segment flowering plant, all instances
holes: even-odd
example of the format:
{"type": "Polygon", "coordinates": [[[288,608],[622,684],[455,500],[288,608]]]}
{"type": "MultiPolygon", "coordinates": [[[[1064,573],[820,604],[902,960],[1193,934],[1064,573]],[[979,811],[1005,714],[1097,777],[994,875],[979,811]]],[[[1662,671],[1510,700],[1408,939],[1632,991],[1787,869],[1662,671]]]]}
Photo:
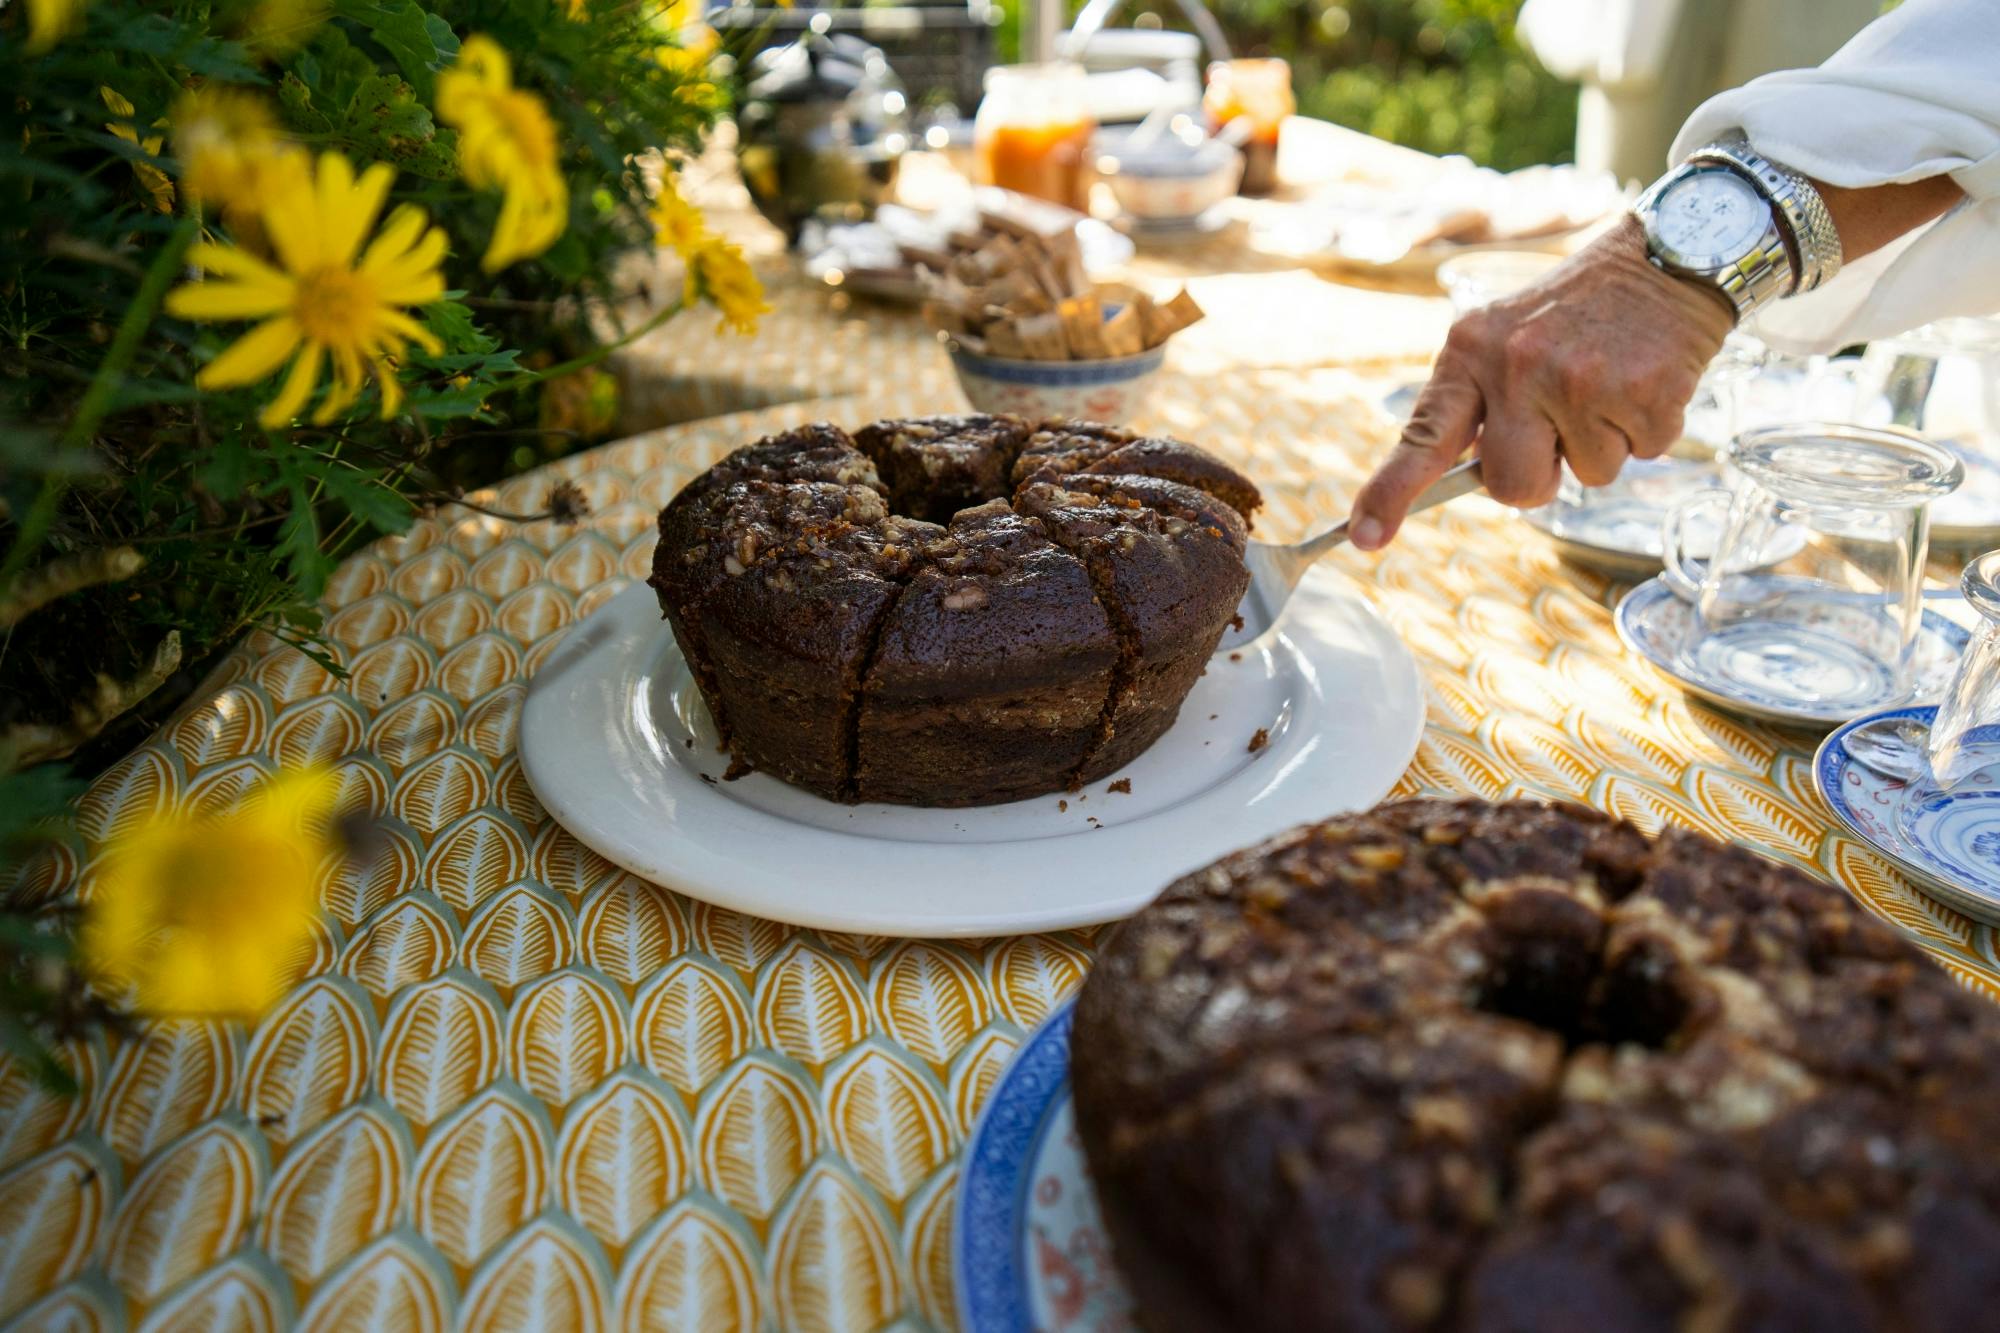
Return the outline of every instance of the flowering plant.
{"type": "MultiPolygon", "coordinates": [[[[665,160],[669,242],[687,252],[690,281],[647,326],[698,300],[747,330],[763,303],[741,253],[709,235],[670,179],[719,110],[715,39],[682,0],[18,0],[0,17],[0,437],[0,871],[60,829],[73,781],[131,746],[238,636],[259,626],[319,658],[316,600],[338,557],[369,536],[401,530],[417,510],[574,444],[612,381],[595,365],[634,330],[615,328],[617,259],[655,239],[652,158],[665,160]]],[[[23,1050],[40,1018],[93,1012],[77,996],[67,929],[50,930],[0,896],[0,1045],[23,1050]]],[[[166,856],[127,852],[125,935],[85,930],[138,977],[129,955],[166,856]]],[[[178,991],[137,981],[138,1002],[178,991]]]]}

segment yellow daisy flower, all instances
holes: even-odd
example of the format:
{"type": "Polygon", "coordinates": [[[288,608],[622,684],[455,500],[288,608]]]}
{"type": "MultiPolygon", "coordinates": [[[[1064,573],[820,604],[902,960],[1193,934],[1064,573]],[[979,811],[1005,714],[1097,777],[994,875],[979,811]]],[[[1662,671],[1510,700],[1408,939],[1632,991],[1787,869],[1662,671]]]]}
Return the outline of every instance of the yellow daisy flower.
{"type": "Polygon", "coordinates": [[[86,0],[25,0],[29,33],[25,47],[31,54],[46,51],[59,41],[82,27],[86,0]]]}
{"type": "Polygon", "coordinates": [[[765,301],[763,287],[737,245],[711,237],[695,249],[689,257],[684,300],[691,305],[698,296],[705,296],[723,316],[716,331],[732,330],[747,337],[755,332],[760,316],[773,308],[765,301]]]}
{"type": "Polygon", "coordinates": [[[664,175],[650,212],[657,243],[671,248],[684,256],[691,256],[710,236],[703,215],[680,194],[672,177],[664,175]]]}
{"type": "MultiPolygon", "coordinates": [[[[109,87],[100,86],[100,96],[112,114],[125,118],[122,123],[106,123],[105,128],[114,136],[139,146],[147,153],[157,155],[163,145],[163,136],[150,134],[142,141],[130,122],[135,113],[135,107],[130,101],[109,87]]],[[[136,162],[132,164],[134,175],[158,212],[172,212],[175,194],[173,184],[162,170],[148,163],[136,162]]]]}
{"type": "Polygon", "coordinates": [[[311,420],[322,425],[348,409],[364,388],[364,371],[372,373],[381,390],[384,419],[394,415],[403,398],[393,367],[411,342],[436,355],[442,348],[437,338],[404,310],[439,300],[445,289],[440,266],[448,241],[422,210],[405,204],[394,212],[363,251],[395,175],[384,163],[370,166],[357,180],[346,158],[330,151],[319,158],[316,178],[303,161],[291,158],[290,177],[261,208],[261,219],[277,261],[276,266],[232,245],[196,244],[188,258],[214,278],[179,287],[167,295],[167,310],[176,316],[205,321],[256,319],[263,321],[207,364],[195,379],[200,388],[225,388],[256,383],[290,361],[280,392],[259,417],[265,427],[280,428],[305,408],[324,365],[330,362],[334,385],[311,420]]]}
{"type": "Polygon", "coordinates": [[[317,907],[316,869],[333,847],[331,820],[339,782],[327,769],[306,769],[280,775],[223,815],[195,820],[182,815],[158,816],[111,839],[94,891],[87,904],[79,940],[86,967],[101,986],[121,992],[129,988],[138,1009],[148,1015],[255,1019],[281,996],[298,951],[309,937],[317,907]]]}
{"type": "Polygon", "coordinates": [[[182,95],[170,115],[175,155],[180,164],[182,184],[193,201],[205,204],[212,203],[242,217],[255,217],[268,203],[276,202],[283,181],[294,178],[283,158],[297,158],[302,151],[280,134],[264,99],[247,91],[207,86],[182,95]]]}
{"type": "Polygon", "coordinates": [[[569,193],[559,167],[555,129],[542,98],[513,86],[508,54],[490,38],[476,34],[464,41],[455,65],[438,76],[436,110],[440,119],[457,130],[461,174],[475,189],[501,189],[504,202],[481,267],[489,273],[546,251],[566,229],[569,193]]]}
{"type": "MultiPolygon", "coordinates": [[[[698,80],[705,74],[721,44],[719,34],[703,20],[704,6],[687,0],[672,0],[654,17],[654,28],[669,40],[655,49],[655,59],[663,68],[692,80],[698,80]]],[[[712,85],[700,80],[676,91],[677,96],[690,101],[689,94],[701,90],[714,91],[712,85]]]]}

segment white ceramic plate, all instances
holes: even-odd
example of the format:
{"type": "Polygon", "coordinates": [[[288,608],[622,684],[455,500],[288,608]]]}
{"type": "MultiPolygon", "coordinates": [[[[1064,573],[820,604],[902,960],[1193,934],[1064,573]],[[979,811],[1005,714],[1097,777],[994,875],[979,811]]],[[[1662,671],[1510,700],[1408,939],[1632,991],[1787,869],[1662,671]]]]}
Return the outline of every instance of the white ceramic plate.
{"type": "Polygon", "coordinates": [[[1395,784],[1416,750],[1425,714],[1417,667],[1408,650],[1371,610],[1342,592],[1340,575],[1322,568],[1303,581],[1277,630],[1234,660],[1218,653],[1166,736],[1125,770],[1076,793],[966,810],[836,804],[757,772],[727,783],[714,729],[650,588],[629,587],[572,630],[530,683],[520,723],[519,749],[526,776],[544,807],[582,843],[632,873],[718,905],[807,927],[906,936],[988,935],[1063,928],[1129,916],[1182,873],[1299,823],[1373,805],[1395,784]],[[1247,747],[1259,728],[1270,738],[1257,753],[1247,747]],[[1118,779],[1130,779],[1130,794],[1106,791],[1118,779]]]}

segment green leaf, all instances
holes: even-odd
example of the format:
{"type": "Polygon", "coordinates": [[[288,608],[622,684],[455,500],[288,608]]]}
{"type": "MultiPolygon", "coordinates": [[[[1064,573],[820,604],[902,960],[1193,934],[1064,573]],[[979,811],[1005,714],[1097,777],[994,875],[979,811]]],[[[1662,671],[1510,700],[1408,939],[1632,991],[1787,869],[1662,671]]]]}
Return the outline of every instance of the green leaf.
{"type": "Polygon", "coordinates": [[[69,1096],[77,1094],[78,1085],[73,1075],[54,1052],[44,1045],[20,1019],[12,1014],[0,1013],[0,1050],[4,1050],[21,1060],[42,1086],[59,1095],[69,1096]]]}
{"type": "Polygon", "coordinates": [[[408,527],[413,517],[412,507],[407,497],[388,488],[375,479],[339,465],[327,469],[323,475],[326,490],[358,519],[385,534],[399,533],[408,527]]]}
{"type": "Polygon", "coordinates": [[[375,42],[390,54],[409,81],[427,102],[434,92],[434,74],[457,56],[459,44],[447,21],[420,8],[413,0],[336,0],[332,12],[364,27],[375,42]]]}
{"type": "Polygon", "coordinates": [[[17,472],[24,475],[60,477],[70,479],[100,474],[106,469],[102,456],[93,447],[63,447],[53,431],[37,426],[16,426],[10,423],[0,423],[0,473],[17,472]]]}
{"type": "Polygon", "coordinates": [[[497,346],[497,340],[479,326],[470,308],[456,301],[440,300],[423,307],[424,322],[446,347],[456,352],[488,353],[497,346]]]}
{"type": "Polygon", "coordinates": [[[222,81],[256,84],[265,83],[265,77],[240,44],[198,34],[198,30],[156,12],[110,24],[96,25],[93,35],[102,37],[108,47],[149,56],[164,63],[185,65],[189,71],[222,81]]]}
{"type": "Polygon", "coordinates": [[[517,364],[518,352],[510,349],[504,352],[486,353],[451,354],[434,357],[425,356],[420,359],[423,366],[450,376],[469,375],[478,380],[492,381],[515,373],[520,369],[517,364]]]}
{"type": "Polygon", "coordinates": [[[416,416],[428,419],[447,419],[474,416],[484,408],[486,399],[492,391],[492,386],[475,384],[434,394],[410,396],[406,409],[416,416]]]}
{"type": "Polygon", "coordinates": [[[199,473],[203,486],[219,500],[232,500],[242,495],[250,486],[255,475],[262,470],[265,459],[254,451],[248,440],[242,435],[230,432],[217,440],[210,458],[199,473]]]}
{"type": "Polygon", "coordinates": [[[88,784],[72,775],[63,764],[50,763],[0,776],[0,861],[13,861],[37,843],[74,835],[64,822],[70,804],[88,784]]]}
{"type": "Polygon", "coordinates": [[[277,546],[287,560],[302,597],[314,600],[321,594],[334,566],[334,560],[321,549],[319,530],[312,502],[302,479],[294,479],[288,488],[291,501],[290,511],[279,527],[277,546]]]}

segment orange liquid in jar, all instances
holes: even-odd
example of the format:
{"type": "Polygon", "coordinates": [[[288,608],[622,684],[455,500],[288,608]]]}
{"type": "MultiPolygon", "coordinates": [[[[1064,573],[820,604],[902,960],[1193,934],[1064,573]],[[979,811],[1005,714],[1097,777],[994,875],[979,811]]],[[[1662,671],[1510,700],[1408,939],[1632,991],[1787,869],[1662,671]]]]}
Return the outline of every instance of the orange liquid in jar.
{"type": "Polygon", "coordinates": [[[975,144],[980,182],[1060,203],[1080,211],[1087,211],[1090,178],[1088,149],[1095,129],[1089,121],[996,126],[975,144]]]}

